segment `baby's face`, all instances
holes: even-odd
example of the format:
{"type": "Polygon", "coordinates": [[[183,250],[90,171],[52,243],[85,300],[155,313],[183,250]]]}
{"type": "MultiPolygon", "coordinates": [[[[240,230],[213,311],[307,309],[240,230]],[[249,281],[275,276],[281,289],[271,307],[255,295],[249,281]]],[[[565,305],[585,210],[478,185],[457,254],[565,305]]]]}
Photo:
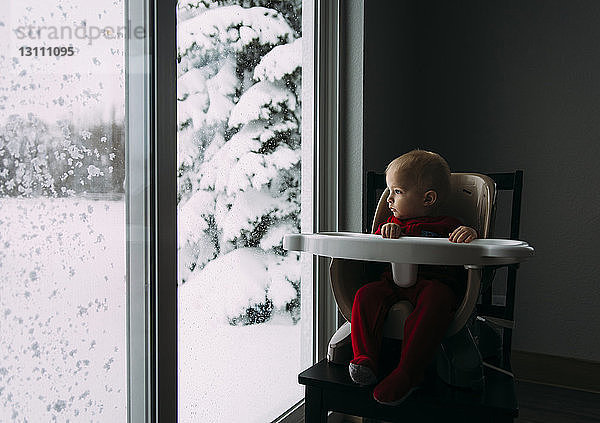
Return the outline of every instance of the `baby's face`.
{"type": "Polygon", "coordinates": [[[398,172],[389,172],[386,176],[386,182],[390,192],[387,201],[389,207],[395,217],[399,219],[405,219],[418,217],[427,215],[428,210],[425,204],[424,194],[406,178],[398,172]]]}

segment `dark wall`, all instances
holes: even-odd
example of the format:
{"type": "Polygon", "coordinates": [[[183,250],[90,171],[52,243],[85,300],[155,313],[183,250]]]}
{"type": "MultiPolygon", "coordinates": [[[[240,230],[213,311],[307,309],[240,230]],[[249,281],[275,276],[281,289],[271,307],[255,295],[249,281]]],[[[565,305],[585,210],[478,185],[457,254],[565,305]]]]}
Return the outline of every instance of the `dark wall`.
{"type": "Polygon", "coordinates": [[[419,22],[415,19],[416,11],[413,2],[404,1],[390,2],[384,7],[376,0],[364,0],[364,30],[363,133],[363,153],[365,169],[382,172],[392,156],[404,150],[414,138],[417,112],[415,108],[416,79],[418,71],[416,65],[416,30],[419,22]]]}
{"type": "Polygon", "coordinates": [[[597,0],[575,1],[523,0],[499,1],[399,1],[393,11],[372,0],[365,0],[364,127],[364,150],[365,170],[382,171],[391,159],[415,147],[436,151],[446,157],[452,169],[491,172],[524,170],[524,185],[521,236],[536,248],[536,257],[519,269],[515,316],[517,325],[513,345],[515,349],[600,361],[600,270],[598,248],[600,217],[600,4],[597,0]],[[398,59],[392,67],[392,57],[398,59]]]}

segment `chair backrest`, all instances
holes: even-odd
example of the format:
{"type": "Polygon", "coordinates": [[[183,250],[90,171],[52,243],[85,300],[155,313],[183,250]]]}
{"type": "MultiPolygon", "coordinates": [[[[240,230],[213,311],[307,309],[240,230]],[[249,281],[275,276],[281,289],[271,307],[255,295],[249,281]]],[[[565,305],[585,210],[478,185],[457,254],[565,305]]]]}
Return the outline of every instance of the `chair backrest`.
{"type": "MultiPolygon", "coordinates": [[[[493,292],[491,288],[492,282],[502,288],[502,281],[496,281],[499,277],[495,273],[495,267],[484,268],[482,287],[481,303],[477,305],[478,315],[489,316],[502,319],[507,322],[512,322],[514,315],[516,280],[518,264],[507,265],[507,271],[505,275],[505,286],[499,293],[503,292],[504,304],[493,304],[493,292]]],[[[521,207],[523,184],[523,170],[517,170],[513,172],[499,173],[491,173],[487,175],[495,181],[497,192],[506,191],[511,193],[510,232],[510,239],[519,239],[521,207]]],[[[501,365],[506,369],[511,369],[512,327],[502,327],[502,360],[501,365]]]]}
{"type": "MultiPolygon", "coordinates": [[[[495,212],[496,189],[494,180],[486,175],[475,173],[451,173],[451,190],[448,198],[438,214],[452,216],[458,219],[464,224],[476,229],[480,238],[486,238],[490,236],[495,212]]],[[[375,232],[379,225],[391,216],[387,203],[387,197],[390,191],[385,187],[375,211],[371,229],[371,233],[375,232]]]]}

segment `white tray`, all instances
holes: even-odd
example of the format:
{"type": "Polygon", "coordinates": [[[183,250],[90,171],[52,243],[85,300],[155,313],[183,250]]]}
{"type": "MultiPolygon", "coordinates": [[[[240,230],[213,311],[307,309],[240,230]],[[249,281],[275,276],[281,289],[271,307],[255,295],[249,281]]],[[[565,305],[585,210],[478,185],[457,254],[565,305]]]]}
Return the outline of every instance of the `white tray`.
{"type": "Polygon", "coordinates": [[[477,239],[469,243],[451,243],[447,238],[436,238],[407,236],[396,239],[385,239],[380,235],[343,232],[322,232],[314,234],[288,234],[284,236],[283,245],[285,250],[304,252],[330,257],[398,263],[426,264],[439,265],[464,265],[468,267],[486,265],[499,265],[523,262],[534,254],[534,249],[524,241],[504,239],[477,239]]]}

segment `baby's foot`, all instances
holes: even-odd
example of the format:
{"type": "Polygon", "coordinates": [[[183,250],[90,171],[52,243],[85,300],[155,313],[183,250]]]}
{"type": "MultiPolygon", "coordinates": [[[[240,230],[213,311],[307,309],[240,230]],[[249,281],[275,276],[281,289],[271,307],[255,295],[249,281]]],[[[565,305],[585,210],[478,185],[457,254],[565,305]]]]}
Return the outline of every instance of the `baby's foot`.
{"type": "Polygon", "coordinates": [[[349,365],[349,373],[352,380],[359,385],[364,386],[375,384],[377,380],[374,370],[375,367],[372,361],[367,357],[363,357],[361,356],[351,361],[349,365]]]}
{"type": "Polygon", "coordinates": [[[406,372],[399,367],[398,367],[376,386],[373,392],[373,396],[376,401],[382,404],[394,406],[403,403],[417,387],[411,385],[410,379],[406,372]]]}

